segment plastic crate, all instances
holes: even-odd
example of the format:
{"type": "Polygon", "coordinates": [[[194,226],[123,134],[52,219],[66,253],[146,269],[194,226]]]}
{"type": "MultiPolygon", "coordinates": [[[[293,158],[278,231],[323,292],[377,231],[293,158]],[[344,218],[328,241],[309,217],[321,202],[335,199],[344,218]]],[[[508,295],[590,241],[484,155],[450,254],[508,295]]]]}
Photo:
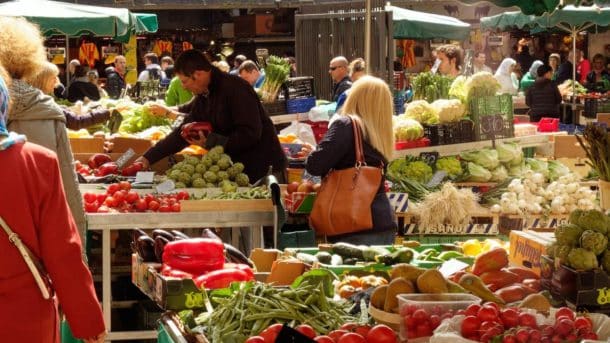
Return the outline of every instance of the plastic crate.
{"type": "Polygon", "coordinates": [[[291,114],[296,113],[308,113],[311,108],[315,107],[316,103],[316,99],[312,95],[312,97],[289,99],[286,102],[286,111],[291,114]]]}
{"type": "Polygon", "coordinates": [[[583,116],[587,118],[596,118],[598,111],[598,100],[593,98],[585,98],[584,101],[584,107],[583,116]]]}
{"type": "Polygon", "coordinates": [[[395,142],[395,150],[401,150],[417,148],[430,146],[430,139],[426,138],[427,137],[423,137],[416,140],[408,141],[399,141],[395,142]]]}
{"type": "Polygon", "coordinates": [[[508,94],[501,94],[503,95],[484,97],[474,98],[470,104],[470,116],[474,124],[475,140],[479,141],[492,139],[488,134],[484,134],[481,130],[481,117],[489,115],[501,115],[504,120],[504,128],[501,132],[496,134],[494,138],[509,138],[514,137],[513,106],[512,96],[508,94]]]}
{"type": "Polygon", "coordinates": [[[283,85],[285,99],[309,98],[315,96],[314,87],[314,78],[309,76],[305,77],[301,77],[289,78],[283,85]]]}
{"type": "Polygon", "coordinates": [[[277,102],[269,103],[262,103],[263,107],[269,116],[282,115],[287,113],[286,102],[287,101],[275,101],[277,102]]]}
{"type": "Polygon", "coordinates": [[[550,118],[542,117],[538,123],[538,132],[555,132],[559,131],[559,119],[557,118],[550,118]]]}
{"type": "Polygon", "coordinates": [[[474,123],[469,120],[462,120],[458,122],[433,125],[424,125],[424,136],[428,138],[431,146],[463,143],[470,142],[475,140],[474,127],[474,123]]]}

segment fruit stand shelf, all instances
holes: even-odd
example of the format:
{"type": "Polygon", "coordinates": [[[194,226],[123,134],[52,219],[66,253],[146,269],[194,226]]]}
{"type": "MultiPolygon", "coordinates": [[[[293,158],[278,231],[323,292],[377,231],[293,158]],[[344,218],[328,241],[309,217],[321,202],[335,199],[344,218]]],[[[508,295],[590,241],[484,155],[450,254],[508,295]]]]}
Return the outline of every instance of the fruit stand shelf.
{"type": "Polygon", "coordinates": [[[309,120],[309,118],[308,113],[296,113],[292,114],[285,114],[269,116],[274,125],[289,123],[293,122],[294,121],[304,121],[309,120]]]}
{"type": "MultiPolygon", "coordinates": [[[[484,141],[480,141],[457,144],[447,145],[433,146],[394,151],[393,158],[401,158],[409,155],[416,156],[423,152],[437,152],[441,156],[457,155],[464,151],[481,149],[492,146],[492,140],[486,140],[484,141]]],[[[543,145],[550,144],[549,138],[551,135],[560,134],[560,132],[555,132],[551,133],[542,133],[531,136],[497,139],[495,143],[508,142],[514,142],[523,148],[531,147],[535,147],[543,145]]]]}

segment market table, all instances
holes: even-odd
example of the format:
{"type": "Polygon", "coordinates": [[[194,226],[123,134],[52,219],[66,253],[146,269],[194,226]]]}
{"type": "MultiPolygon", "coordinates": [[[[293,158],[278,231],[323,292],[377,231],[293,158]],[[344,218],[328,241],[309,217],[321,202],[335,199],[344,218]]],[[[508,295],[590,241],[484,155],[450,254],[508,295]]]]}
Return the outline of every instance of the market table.
{"type": "MultiPolygon", "coordinates": [[[[105,321],[109,332],[107,340],[155,339],[158,334],[154,331],[134,331],[112,332],[111,325],[112,296],[111,283],[111,230],[130,230],[136,228],[143,229],[166,228],[176,228],[180,229],[189,228],[218,227],[231,228],[235,231],[239,231],[239,227],[251,227],[249,239],[254,247],[263,247],[262,232],[263,226],[274,226],[274,237],[277,237],[279,218],[278,211],[283,211],[278,201],[273,201],[274,205],[271,210],[266,211],[256,210],[249,211],[242,208],[195,212],[161,213],[87,213],[87,226],[88,230],[102,231],[102,305],[105,321]]],[[[271,187],[274,198],[279,196],[279,187],[275,184],[271,187]]],[[[238,235],[234,234],[233,241],[237,240],[238,235]]],[[[278,244],[274,240],[274,245],[278,244]]]]}

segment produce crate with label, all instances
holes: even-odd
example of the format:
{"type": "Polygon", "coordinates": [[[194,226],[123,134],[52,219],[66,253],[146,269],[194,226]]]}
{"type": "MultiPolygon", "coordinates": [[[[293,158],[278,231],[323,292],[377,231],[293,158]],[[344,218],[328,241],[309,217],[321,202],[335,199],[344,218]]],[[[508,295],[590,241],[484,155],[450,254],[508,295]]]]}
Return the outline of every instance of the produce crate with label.
{"type": "Polygon", "coordinates": [[[483,124],[483,117],[491,115],[502,115],[503,122],[497,133],[495,134],[495,138],[509,138],[514,136],[513,111],[513,105],[512,96],[508,94],[503,94],[498,96],[478,97],[473,98],[470,105],[470,116],[474,124],[474,129],[475,139],[478,141],[491,139],[490,135],[487,133],[489,131],[483,124]]]}

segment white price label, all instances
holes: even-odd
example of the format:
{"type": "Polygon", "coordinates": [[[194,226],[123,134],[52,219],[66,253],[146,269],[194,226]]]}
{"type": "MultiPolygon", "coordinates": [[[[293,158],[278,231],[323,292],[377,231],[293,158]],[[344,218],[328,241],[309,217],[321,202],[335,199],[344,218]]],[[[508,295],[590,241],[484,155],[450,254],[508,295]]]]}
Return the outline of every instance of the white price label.
{"type": "Polygon", "coordinates": [[[168,180],[156,186],[156,189],[158,193],[167,193],[173,191],[175,188],[175,184],[172,180],[168,180]]]}
{"type": "Polygon", "coordinates": [[[137,172],[135,182],[138,183],[153,183],[154,175],[155,174],[154,172],[146,171],[145,172],[139,171],[141,172],[137,172]]]}
{"type": "Polygon", "coordinates": [[[468,264],[456,259],[451,259],[451,260],[444,262],[440,268],[439,269],[440,273],[445,277],[447,277],[459,271],[463,270],[469,266],[468,264]]]}

